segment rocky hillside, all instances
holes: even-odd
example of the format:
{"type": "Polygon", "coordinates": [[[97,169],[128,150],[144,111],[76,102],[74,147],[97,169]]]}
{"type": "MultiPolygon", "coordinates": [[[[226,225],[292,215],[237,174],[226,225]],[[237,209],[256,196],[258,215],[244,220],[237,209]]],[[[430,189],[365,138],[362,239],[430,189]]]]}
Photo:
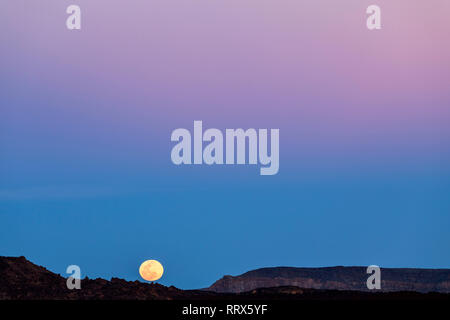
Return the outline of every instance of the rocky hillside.
{"type": "Polygon", "coordinates": [[[53,273],[43,267],[33,264],[24,257],[0,257],[0,299],[82,299],[127,299],[150,300],[164,300],[173,299],[184,295],[183,291],[173,287],[167,287],[157,284],[148,284],[137,281],[131,282],[116,278],[113,278],[109,281],[99,278],[94,280],[86,278],[82,280],[82,290],[68,290],[66,286],[66,279],[59,275],[53,273]]]}
{"type": "MultiPolygon", "coordinates": [[[[365,267],[342,267],[308,268],[277,267],[273,268],[264,268],[251,271],[238,276],[225,276],[221,279],[217,281],[210,287],[206,290],[217,292],[237,293],[249,291],[258,288],[285,286],[294,286],[302,288],[367,291],[366,282],[368,275],[365,267]]],[[[381,289],[384,291],[400,291],[435,292],[450,293],[450,269],[406,269],[381,268],[381,289]]]]}

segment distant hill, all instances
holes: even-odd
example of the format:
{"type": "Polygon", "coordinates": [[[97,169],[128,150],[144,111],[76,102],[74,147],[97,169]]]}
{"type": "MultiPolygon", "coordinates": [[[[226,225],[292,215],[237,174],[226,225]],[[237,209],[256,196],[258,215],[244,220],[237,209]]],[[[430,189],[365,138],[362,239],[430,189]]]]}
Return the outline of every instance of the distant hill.
{"type": "Polygon", "coordinates": [[[66,286],[66,278],[51,272],[45,268],[34,264],[29,261],[24,257],[0,257],[0,299],[79,299],[83,300],[90,299],[98,300],[107,299],[128,299],[151,300],[163,300],[172,299],[183,296],[183,291],[172,287],[167,287],[157,284],[148,284],[137,281],[131,282],[116,278],[113,278],[109,281],[102,279],[96,279],[94,280],[86,278],[82,280],[82,290],[69,290],[66,286]]]}
{"type": "MultiPolygon", "coordinates": [[[[236,293],[250,291],[257,288],[288,286],[294,286],[302,288],[322,289],[331,290],[347,290],[368,291],[366,281],[369,276],[366,272],[366,267],[340,267],[308,268],[280,267],[267,268],[263,268],[247,272],[238,276],[225,276],[216,282],[206,290],[224,293],[236,293]]],[[[398,268],[381,268],[381,289],[388,292],[397,291],[435,292],[450,293],[450,269],[420,269],[398,268]]]]}
{"type": "MultiPolygon", "coordinates": [[[[81,290],[67,290],[65,278],[29,261],[24,257],[0,257],[0,300],[226,300],[230,301],[249,300],[383,300],[407,299],[414,300],[428,299],[450,300],[450,294],[423,294],[415,292],[402,292],[390,293],[326,290],[308,289],[290,285],[279,286],[281,278],[295,278],[299,275],[295,268],[271,268],[261,269],[249,272],[239,277],[226,277],[216,282],[214,291],[196,290],[181,290],[172,286],[168,287],[158,284],[150,284],[137,281],[132,282],[117,278],[113,278],[109,281],[104,279],[81,279],[81,290]],[[224,283],[224,279],[240,279],[241,289],[245,286],[251,287],[255,284],[269,285],[269,279],[275,280],[276,286],[270,287],[265,286],[238,293],[226,293],[220,292],[220,283],[224,283]],[[260,282],[253,282],[258,278],[260,282]]],[[[326,272],[321,276],[325,277],[330,275],[326,272]]],[[[448,277],[448,270],[446,274],[442,277],[448,277]]],[[[426,283],[426,277],[421,281],[426,283]]],[[[318,269],[303,269],[307,270],[316,270],[318,269]]]]}

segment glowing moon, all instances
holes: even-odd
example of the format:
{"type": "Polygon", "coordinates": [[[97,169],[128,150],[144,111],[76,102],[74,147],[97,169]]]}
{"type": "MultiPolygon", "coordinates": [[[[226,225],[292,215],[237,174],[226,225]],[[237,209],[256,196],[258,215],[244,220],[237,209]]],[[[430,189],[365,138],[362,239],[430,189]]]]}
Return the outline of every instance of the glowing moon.
{"type": "Polygon", "coordinates": [[[164,270],[162,264],[159,262],[155,260],[149,260],[145,261],[140,265],[139,272],[141,276],[144,280],[151,281],[155,281],[161,278],[163,274],[164,270]]]}

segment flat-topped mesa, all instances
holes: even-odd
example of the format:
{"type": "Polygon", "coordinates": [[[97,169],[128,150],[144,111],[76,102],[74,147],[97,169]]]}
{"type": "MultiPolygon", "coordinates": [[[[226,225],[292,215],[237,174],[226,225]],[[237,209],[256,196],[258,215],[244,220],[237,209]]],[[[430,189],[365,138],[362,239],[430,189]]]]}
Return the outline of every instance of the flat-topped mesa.
{"type": "MultiPolygon", "coordinates": [[[[280,267],[258,269],[250,271],[238,276],[225,276],[207,289],[211,291],[225,293],[237,293],[250,291],[258,288],[262,288],[286,286],[294,286],[302,288],[322,289],[331,290],[347,290],[368,291],[366,284],[368,275],[366,267],[340,267],[308,268],[280,267]]],[[[381,268],[381,291],[389,292],[400,291],[435,292],[450,293],[450,269],[422,269],[400,268],[381,268]]]]}

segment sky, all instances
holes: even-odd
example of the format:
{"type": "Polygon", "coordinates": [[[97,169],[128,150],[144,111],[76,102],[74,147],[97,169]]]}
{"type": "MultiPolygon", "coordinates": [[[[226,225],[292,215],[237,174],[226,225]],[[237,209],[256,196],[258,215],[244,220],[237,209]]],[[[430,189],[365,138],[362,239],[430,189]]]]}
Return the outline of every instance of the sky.
{"type": "Polygon", "coordinates": [[[185,288],[205,288],[224,275],[237,275],[258,267],[281,266],[313,267],[343,265],[450,268],[450,23],[448,19],[450,4],[447,0],[418,1],[312,0],[156,0],[152,1],[86,0],[4,0],[0,7],[0,256],[22,256],[63,276],[69,264],[80,265],[82,276],[139,280],[138,265],[146,259],[158,259],[166,270],[159,283],[185,288]],[[259,166],[176,166],[170,161],[172,131],[177,128],[193,129],[193,120],[202,120],[204,128],[280,128],[280,171],[274,176],[259,176],[259,166]],[[366,7],[376,2],[382,9],[382,30],[369,31],[366,26],[366,7]],[[67,6],[77,3],[82,9],[82,30],[66,29],[67,6]]]}

